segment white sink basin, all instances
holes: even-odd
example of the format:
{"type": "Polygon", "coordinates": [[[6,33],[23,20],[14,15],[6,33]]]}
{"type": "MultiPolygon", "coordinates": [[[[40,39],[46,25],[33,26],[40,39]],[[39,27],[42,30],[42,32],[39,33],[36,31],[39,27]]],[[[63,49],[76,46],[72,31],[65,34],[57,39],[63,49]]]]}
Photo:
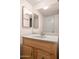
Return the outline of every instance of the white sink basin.
{"type": "Polygon", "coordinates": [[[48,38],[45,36],[36,36],[34,37],[43,38],[48,38]]]}

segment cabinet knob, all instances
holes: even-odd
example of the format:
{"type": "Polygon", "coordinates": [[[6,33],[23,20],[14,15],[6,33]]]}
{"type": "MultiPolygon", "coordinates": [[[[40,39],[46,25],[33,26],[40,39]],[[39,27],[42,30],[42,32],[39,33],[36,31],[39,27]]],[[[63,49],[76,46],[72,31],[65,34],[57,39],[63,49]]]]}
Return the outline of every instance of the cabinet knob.
{"type": "Polygon", "coordinates": [[[43,56],[42,59],[45,59],[43,56]]]}

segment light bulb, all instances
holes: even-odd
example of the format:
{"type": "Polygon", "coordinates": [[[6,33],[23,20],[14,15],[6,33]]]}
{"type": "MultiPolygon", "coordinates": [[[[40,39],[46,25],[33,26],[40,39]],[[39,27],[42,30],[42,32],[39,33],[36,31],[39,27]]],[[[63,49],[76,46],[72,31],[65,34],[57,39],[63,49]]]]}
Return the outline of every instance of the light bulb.
{"type": "Polygon", "coordinates": [[[43,8],[44,10],[48,9],[48,6],[47,6],[43,8]]]}

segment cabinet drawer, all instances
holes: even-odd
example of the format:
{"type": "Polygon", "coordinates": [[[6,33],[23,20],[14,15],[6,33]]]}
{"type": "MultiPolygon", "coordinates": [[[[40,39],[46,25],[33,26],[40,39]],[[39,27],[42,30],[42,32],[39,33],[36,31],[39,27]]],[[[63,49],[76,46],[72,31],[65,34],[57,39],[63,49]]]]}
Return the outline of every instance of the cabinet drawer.
{"type": "Polygon", "coordinates": [[[51,59],[52,57],[53,56],[49,53],[39,50],[37,52],[37,59],[51,59]]]}
{"type": "Polygon", "coordinates": [[[25,45],[34,46],[32,47],[36,46],[35,43],[36,45],[35,40],[34,42],[31,38],[27,38],[23,37],[23,45],[25,45]]]}
{"type": "Polygon", "coordinates": [[[33,49],[31,47],[25,46],[23,44],[21,51],[21,55],[24,56],[32,56],[33,52],[33,49]]]}

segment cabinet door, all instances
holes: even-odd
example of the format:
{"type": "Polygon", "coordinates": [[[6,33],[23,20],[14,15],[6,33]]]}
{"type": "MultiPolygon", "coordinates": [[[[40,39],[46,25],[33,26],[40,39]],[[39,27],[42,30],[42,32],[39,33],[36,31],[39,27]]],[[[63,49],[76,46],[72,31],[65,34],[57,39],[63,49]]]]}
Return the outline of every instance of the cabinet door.
{"type": "Polygon", "coordinates": [[[51,59],[51,55],[49,53],[39,50],[38,49],[37,55],[37,59],[51,59]]]}
{"type": "Polygon", "coordinates": [[[21,51],[21,59],[33,59],[33,48],[31,47],[26,46],[22,46],[21,51]]]}

